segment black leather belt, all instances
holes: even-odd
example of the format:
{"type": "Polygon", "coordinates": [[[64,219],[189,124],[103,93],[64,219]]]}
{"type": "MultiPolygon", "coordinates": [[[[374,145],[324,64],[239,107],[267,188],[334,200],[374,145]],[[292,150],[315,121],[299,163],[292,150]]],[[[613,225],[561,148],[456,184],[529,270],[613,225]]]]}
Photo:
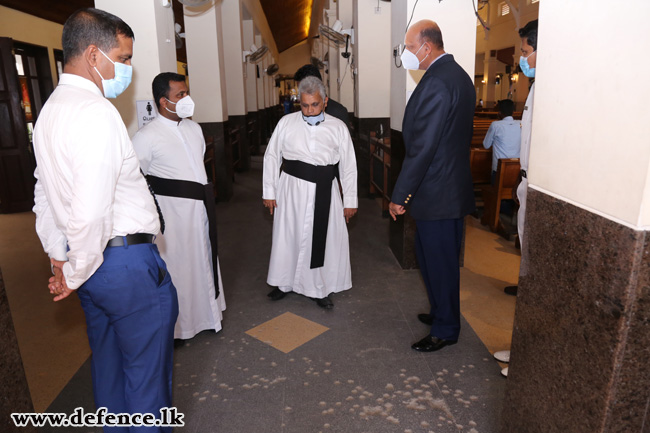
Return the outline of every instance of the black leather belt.
{"type": "Polygon", "coordinates": [[[126,245],[132,245],[148,243],[153,243],[154,239],[154,235],[145,233],[138,233],[134,234],[130,234],[125,236],[118,236],[108,241],[107,247],[118,247],[126,245]]]}
{"type": "Polygon", "coordinates": [[[520,170],[520,174],[522,178],[527,178],[527,174],[526,170],[522,170],[524,169],[520,170]]]}

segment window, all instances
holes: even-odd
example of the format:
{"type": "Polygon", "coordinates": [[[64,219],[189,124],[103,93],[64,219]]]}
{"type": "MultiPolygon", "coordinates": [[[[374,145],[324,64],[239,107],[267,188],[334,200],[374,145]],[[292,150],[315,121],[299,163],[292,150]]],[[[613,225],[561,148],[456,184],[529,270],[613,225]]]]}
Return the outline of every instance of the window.
{"type": "Polygon", "coordinates": [[[510,13],[510,9],[509,5],[505,2],[503,2],[499,4],[498,9],[499,16],[504,16],[510,13]]]}

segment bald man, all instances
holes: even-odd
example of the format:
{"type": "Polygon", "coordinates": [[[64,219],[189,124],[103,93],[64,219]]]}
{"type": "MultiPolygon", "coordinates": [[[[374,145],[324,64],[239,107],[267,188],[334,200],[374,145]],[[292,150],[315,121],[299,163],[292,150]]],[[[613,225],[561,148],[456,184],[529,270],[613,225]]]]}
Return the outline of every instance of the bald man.
{"type": "Polygon", "coordinates": [[[460,330],[460,305],[459,298],[460,274],[459,263],[464,217],[475,210],[475,205],[470,167],[470,146],[472,134],[475,96],[474,86],[469,76],[454,60],[452,55],[445,53],[441,31],[435,21],[423,20],[410,27],[405,37],[405,48],[401,57],[405,69],[418,69],[426,71],[410,98],[405,110],[402,129],[406,152],[402,168],[392,194],[389,210],[393,219],[405,213],[407,205],[418,229],[415,236],[416,254],[430,303],[429,312],[418,315],[418,319],[431,327],[428,335],[412,345],[412,349],[422,352],[434,352],[457,342],[460,330]]]}

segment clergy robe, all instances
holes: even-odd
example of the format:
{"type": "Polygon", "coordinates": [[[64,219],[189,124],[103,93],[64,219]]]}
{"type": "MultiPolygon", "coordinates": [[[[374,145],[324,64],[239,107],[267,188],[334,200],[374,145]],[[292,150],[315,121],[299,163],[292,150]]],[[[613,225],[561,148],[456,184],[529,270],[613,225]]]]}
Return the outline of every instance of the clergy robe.
{"type": "Polygon", "coordinates": [[[348,236],[343,208],[357,208],[357,170],[353,145],[346,125],[335,117],[325,114],[325,120],[316,126],[310,126],[303,120],[301,111],[284,116],[279,122],[268,144],[264,158],[263,199],[276,200],[277,206],[274,211],[273,239],[267,283],[285,292],[292,291],[313,298],[323,298],[329,294],[352,288],[348,236]],[[339,164],[339,174],[343,197],[342,201],[338,181],[334,179],[331,185],[331,198],[327,232],[324,265],[315,269],[310,268],[316,184],[287,174],[280,171],[283,158],[320,166],[339,164]]]}
{"type": "MultiPolygon", "coordinates": [[[[215,288],[213,275],[213,266],[207,213],[203,201],[191,199],[156,195],[165,221],[165,233],[157,237],[155,241],[172,277],[178,293],[179,313],[174,332],[174,338],[188,339],[205,329],[221,330],[222,311],[226,308],[220,273],[218,270],[220,296],[215,300],[215,288]]],[[[139,130],[132,139],[134,148],[137,154],[144,173],[166,179],[183,180],[206,184],[207,177],[203,161],[205,150],[205,143],[201,128],[198,124],[187,118],[178,123],[159,116],[139,130]]]]}

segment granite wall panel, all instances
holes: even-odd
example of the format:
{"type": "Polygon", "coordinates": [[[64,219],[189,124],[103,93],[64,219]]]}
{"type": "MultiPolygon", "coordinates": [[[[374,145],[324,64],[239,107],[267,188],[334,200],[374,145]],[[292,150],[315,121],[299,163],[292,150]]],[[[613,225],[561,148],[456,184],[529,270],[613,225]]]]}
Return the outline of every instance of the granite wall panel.
{"type": "Polygon", "coordinates": [[[650,358],[650,277],[648,233],[630,228],[535,190],[529,188],[525,237],[529,258],[528,276],[520,278],[515,317],[510,366],[502,422],[502,433],[528,432],[533,433],[605,433],[615,432],[638,433],[650,431],[648,408],[650,404],[650,376],[648,366],[650,358]]]}

